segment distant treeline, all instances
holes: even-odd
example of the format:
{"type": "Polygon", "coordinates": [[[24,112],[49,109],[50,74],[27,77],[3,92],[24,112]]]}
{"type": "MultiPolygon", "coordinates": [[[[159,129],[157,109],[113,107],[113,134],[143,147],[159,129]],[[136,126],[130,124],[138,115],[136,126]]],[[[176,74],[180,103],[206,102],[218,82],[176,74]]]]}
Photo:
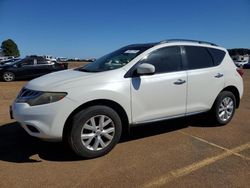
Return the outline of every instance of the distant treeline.
{"type": "Polygon", "coordinates": [[[240,48],[236,48],[234,49],[228,49],[228,53],[229,51],[230,56],[237,55],[242,55],[249,54],[250,56],[250,49],[240,48]]]}

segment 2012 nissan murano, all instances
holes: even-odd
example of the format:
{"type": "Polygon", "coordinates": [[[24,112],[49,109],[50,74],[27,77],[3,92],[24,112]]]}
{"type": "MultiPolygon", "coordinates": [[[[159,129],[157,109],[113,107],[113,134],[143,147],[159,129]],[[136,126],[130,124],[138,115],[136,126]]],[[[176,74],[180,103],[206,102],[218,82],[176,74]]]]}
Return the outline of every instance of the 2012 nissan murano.
{"type": "Polygon", "coordinates": [[[73,150],[79,155],[86,158],[92,158],[101,156],[111,151],[118,142],[123,130],[133,125],[192,115],[206,112],[210,112],[212,119],[219,124],[227,124],[232,118],[243,94],[243,83],[240,70],[235,66],[226,49],[207,42],[187,40],[167,40],[157,43],[129,45],[102,57],[84,67],[52,73],[30,81],[23,88],[12,105],[11,111],[14,117],[30,135],[47,140],[61,140],[65,137],[73,150]]]}

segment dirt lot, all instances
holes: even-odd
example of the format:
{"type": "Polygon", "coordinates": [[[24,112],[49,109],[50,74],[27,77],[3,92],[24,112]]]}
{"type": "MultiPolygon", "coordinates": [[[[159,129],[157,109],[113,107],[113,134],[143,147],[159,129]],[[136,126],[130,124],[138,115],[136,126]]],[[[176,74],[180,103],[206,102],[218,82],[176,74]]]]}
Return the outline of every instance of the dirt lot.
{"type": "Polygon", "coordinates": [[[31,137],[23,131],[17,123],[9,119],[8,110],[8,106],[14,99],[20,89],[26,83],[23,81],[8,83],[0,82],[0,179],[0,187],[85,187],[83,188],[92,187],[250,187],[250,74],[250,70],[245,70],[244,80],[245,90],[241,105],[230,124],[219,127],[208,125],[203,116],[186,118],[175,120],[133,128],[130,135],[123,139],[115,148],[112,152],[105,156],[100,158],[89,160],[81,160],[74,155],[60,143],[47,143],[31,137]]]}

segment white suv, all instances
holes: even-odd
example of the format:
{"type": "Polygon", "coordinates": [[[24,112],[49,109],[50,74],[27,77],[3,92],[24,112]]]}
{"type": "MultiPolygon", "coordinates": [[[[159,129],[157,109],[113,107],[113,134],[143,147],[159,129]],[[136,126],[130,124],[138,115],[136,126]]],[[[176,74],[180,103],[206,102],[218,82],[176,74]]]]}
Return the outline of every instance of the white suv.
{"type": "Polygon", "coordinates": [[[226,124],[231,120],[243,94],[243,83],[240,70],[238,70],[226,50],[214,44],[200,41],[184,40],[168,40],[157,43],[129,45],[102,57],[92,63],[80,68],[57,72],[46,75],[28,82],[20,92],[12,106],[13,116],[30,135],[47,140],[61,140],[65,137],[72,148],[78,155],[88,158],[101,156],[109,152],[119,141],[122,131],[133,125],[192,115],[210,111],[213,119],[219,124],[226,124]]]}

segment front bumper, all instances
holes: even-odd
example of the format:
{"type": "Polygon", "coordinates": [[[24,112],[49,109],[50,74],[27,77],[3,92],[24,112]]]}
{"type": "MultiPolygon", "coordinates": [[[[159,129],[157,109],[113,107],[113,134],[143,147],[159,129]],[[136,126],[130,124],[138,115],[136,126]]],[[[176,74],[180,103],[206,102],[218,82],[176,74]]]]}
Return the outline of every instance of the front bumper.
{"type": "Polygon", "coordinates": [[[59,141],[62,140],[64,126],[67,119],[76,106],[75,102],[65,97],[65,98],[57,102],[43,105],[31,106],[26,103],[13,103],[11,109],[14,119],[20,123],[22,127],[26,130],[26,132],[32,136],[47,140],[59,141]]]}

